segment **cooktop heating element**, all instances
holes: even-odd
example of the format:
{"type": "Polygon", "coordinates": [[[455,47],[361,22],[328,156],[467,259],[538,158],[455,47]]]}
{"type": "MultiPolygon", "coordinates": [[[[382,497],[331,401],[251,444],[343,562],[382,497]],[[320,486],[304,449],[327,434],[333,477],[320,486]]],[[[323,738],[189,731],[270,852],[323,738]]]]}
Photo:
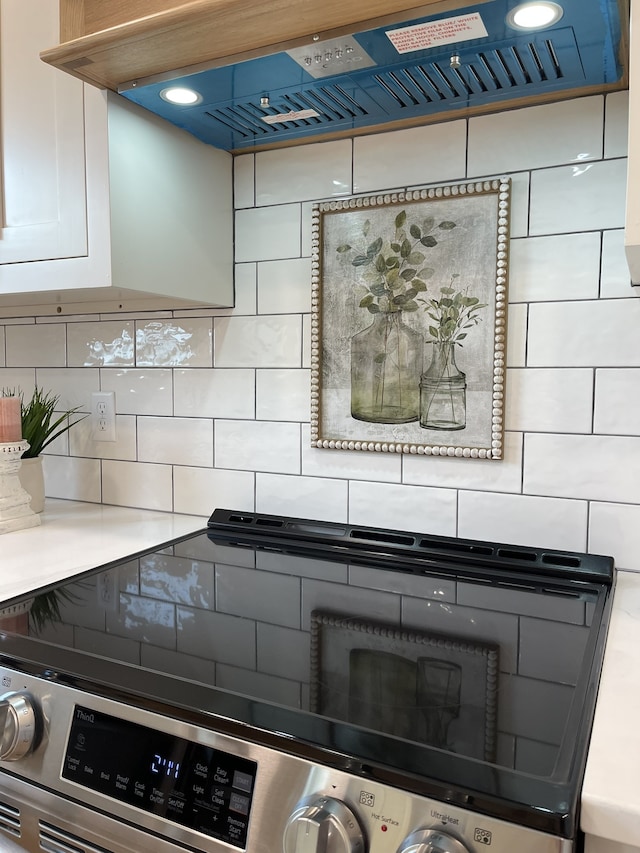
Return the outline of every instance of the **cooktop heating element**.
{"type": "Polygon", "coordinates": [[[159,546],[33,595],[23,629],[0,627],[1,720],[0,830],[30,850],[126,851],[130,850],[366,853],[469,853],[486,846],[497,853],[574,851],[579,839],[579,797],[608,621],[615,567],[607,557],[216,509],[206,530],[159,546]]]}

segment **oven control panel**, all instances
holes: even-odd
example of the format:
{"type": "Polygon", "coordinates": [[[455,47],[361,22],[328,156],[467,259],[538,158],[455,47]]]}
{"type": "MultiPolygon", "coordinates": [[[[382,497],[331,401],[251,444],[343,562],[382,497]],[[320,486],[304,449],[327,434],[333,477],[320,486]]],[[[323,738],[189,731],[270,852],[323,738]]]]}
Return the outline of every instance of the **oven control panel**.
{"type": "MultiPolygon", "coordinates": [[[[160,853],[184,853],[188,849],[212,853],[226,851],[306,853],[476,853],[486,849],[494,853],[573,853],[573,842],[509,822],[499,820],[312,762],[294,755],[295,743],[287,753],[216,731],[214,717],[202,725],[82,691],[55,680],[26,675],[0,665],[0,680],[9,694],[28,698],[38,733],[17,761],[5,753],[0,759],[5,782],[24,805],[25,821],[29,803],[33,803],[33,823],[38,824],[37,811],[45,811],[47,824],[70,822],[86,835],[86,841],[105,848],[104,838],[122,836],[122,826],[140,836],[135,843],[111,844],[112,853],[151,848],[160,853]]],[[[16,727],[6,707],[4,742],[14,742],[16,727]]]]}
{"type": "Polygon", "coordinates": [[[208,746],[118,718],[81,705],[75,705],[62,768],[62,777],[94,791],[233,845],[242,849],[246,847],[247,833],[257,768],[257,763],[208,746]]]}

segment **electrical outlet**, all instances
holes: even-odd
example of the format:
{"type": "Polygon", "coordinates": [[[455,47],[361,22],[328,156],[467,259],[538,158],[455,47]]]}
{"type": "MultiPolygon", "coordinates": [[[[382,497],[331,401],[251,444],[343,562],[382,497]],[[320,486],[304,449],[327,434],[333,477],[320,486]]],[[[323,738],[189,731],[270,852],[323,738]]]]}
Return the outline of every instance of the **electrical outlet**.
{"type": "Polygon", "coordinates": [[[103,441],[116,442],[115,403],[115,392],[109,392],[93,392],[91,404],[92,432],[92,436],[95,441],[103,441]]]}

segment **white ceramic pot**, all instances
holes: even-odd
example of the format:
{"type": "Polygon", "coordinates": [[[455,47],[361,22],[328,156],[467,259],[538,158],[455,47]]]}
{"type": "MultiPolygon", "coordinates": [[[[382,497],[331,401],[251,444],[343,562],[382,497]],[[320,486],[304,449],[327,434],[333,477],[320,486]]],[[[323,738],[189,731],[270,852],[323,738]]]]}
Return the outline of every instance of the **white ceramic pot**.
{"type": "Polygon", "coordinates": [[[22,458],[21,465],[18,474],[22,487],[31,497],[31,508],[33,512],[38,513],[42,512],[44,508],[44,499],[45,495],[42,456],[30,458],[22,458]]]}

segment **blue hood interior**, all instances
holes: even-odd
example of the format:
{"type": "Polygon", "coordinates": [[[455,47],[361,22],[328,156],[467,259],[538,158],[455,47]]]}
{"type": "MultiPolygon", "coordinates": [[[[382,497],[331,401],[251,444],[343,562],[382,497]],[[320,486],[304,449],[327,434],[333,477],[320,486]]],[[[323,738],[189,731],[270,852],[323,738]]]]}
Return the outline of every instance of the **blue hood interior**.
{"type": "MultiPolygon", "coordinates": [[[[451,12],[408,20],[352,35],[374,64],[316,78],[284,51],[222,67],[182,74],[170,83],[194,88],[203,98],[194,106],[175,106],[162,99],[159,93],[169,85],[166,76],[161,80],[136,81],[119,93],[195,136],[202,141],[225,150],[240,151],[307,138],[320,140],[323,134],[355,131],[401,120],[418,123],[420,118],[479,107],[490,110],[507,107],[514,99],[557,100],[561,91],[571,96],[614,88],[624,75],[621,34],[629,25],[621,19],[617,0],[557,0],[564,10],[563,18],[550,28],[529,33],[508,27],[505,16],[517,3],[513,0],[495,0],[451,12]],[[474,13],[479,15],[489,36],[400,54],[385,33],[392,29],[474,13]],[[278,115],[281,121],[264,121],[269,116],[278,115]],[[299,111],[312,111],[314,115],[299,116],[299,111]]],[[[309,55],[317,54],[318,46],[310,42],[309,55]]]]}

